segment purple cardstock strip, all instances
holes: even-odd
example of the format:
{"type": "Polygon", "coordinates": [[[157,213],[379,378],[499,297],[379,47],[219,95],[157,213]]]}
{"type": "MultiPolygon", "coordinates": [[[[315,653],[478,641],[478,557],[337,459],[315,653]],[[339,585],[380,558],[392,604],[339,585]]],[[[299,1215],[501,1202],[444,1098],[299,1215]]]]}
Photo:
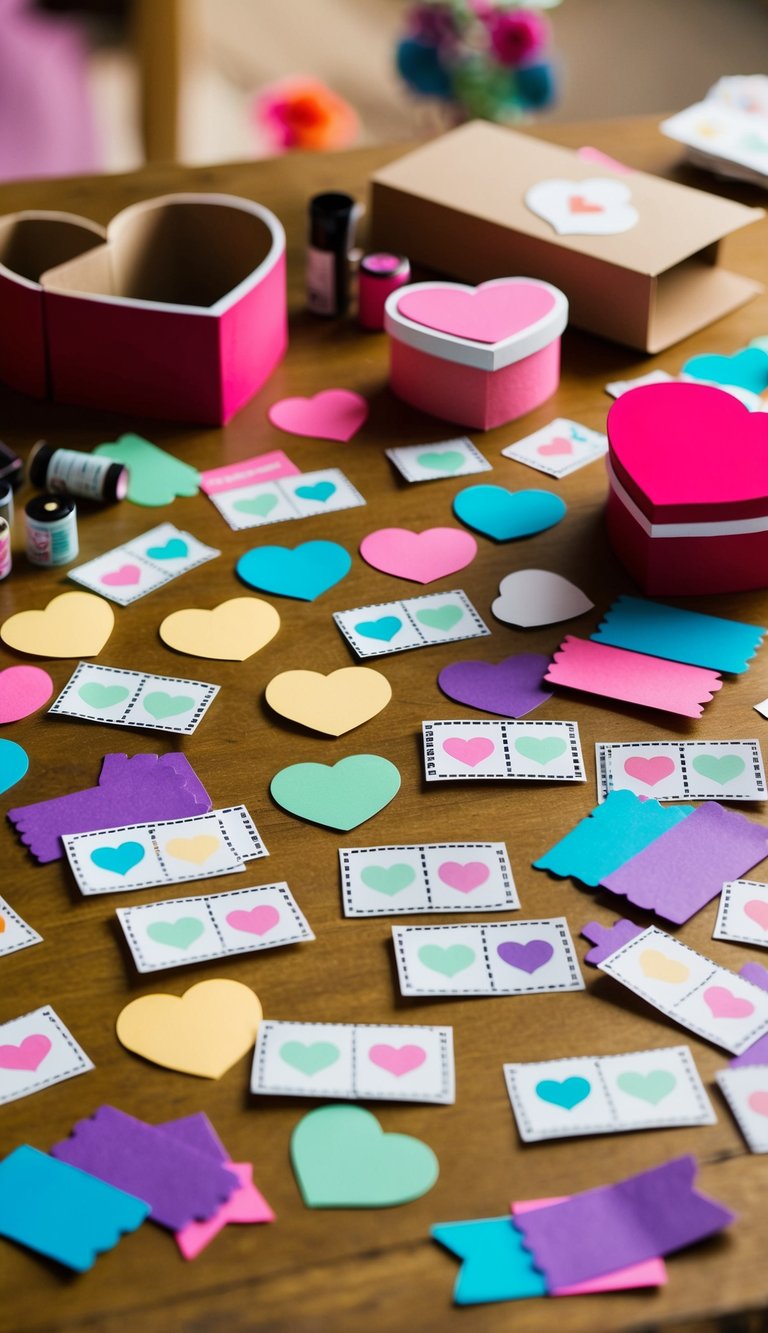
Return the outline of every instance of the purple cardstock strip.
{"type": "Polygon", "coordinates": [[[212,1216],[240,1185],[237,1175],[224,1168],[216,1156],[193,1149],[169,1132],[148,1124],[105,1104],[90,1119],[77,1122],[69,1138],[51,1148],[51,1155],[143,1200],[150,1206],[152,1220],[174,1231],[181,1230],[193,1221],[205,1220],[212,1216]]]}
{"type": "Polygon", "coordinates": [[[643,932],[643,928],[625,918],[619,918],[608,928],[597,922],[590,922],[583,927],[580,933],[595,946],[586,953],[584,961],[597,967],[619,949],[643,932]]]}
{"type": "Polygon", "coordinates": [[[676,924],[684,923],[721,892],[723,883],[739,879],[768,854],[768,830],[754,824],[742,814],[725,808],[716,802],[707,802],[629,860],[601,880],[602,887],[627,898],[633,904],[676,924]]]}
{"type": "MultiPolygon", "coordinates": [[[[729,1061],[729,1067],[737,1067],[757,1065],[768,1065],[768,1034],[764,1034],[749,1048],[729,1061]]],[[[753,962],[744,964],[739,973],[740,977],[768,992],[768,970],[761,964],[753,962]]]]}
{"type": "Polygon", "coordinates": [[[226,1164],[230,1160],[229,1155],[209,1119],[202,1111],[189,1116],[161,1123],[154,1127],[159,1131],[171,1136],[178,1142],[191,1149],[226,1164]]]}
{"type": "Polygon", "coordinates": [[[733,1222],[734,1215],[720,1204],[698,1193],[693,1186],[698,1164],[693,1156],[684,1156],[610,1186],[601,1187],[578,1194],[561,1203],[515,1216],[515,1226],[520,1230],[538,1268],[544,1273],[550,1291],[590,1280],[655,1257],[662,1257],[714,1234],[733,1222]]]}
{"type": "Polygon", "coordinates": [[[521,718],[552,697],[553,691],[542,683],[551,659],[546,655],[523,653],[510,656],[497,663],[473,660],[455,662],[442,669],[438,676],[438,685],[449,698],[477,709],[510,718],[521,718]]]}

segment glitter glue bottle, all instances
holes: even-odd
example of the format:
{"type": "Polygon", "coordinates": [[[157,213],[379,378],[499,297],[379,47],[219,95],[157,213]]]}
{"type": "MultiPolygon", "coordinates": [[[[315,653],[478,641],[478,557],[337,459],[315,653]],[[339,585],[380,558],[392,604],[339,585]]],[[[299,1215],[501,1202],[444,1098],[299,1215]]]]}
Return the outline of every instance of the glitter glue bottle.
{"type": "Polygon", "coordinates": [[[34,565],[42,567],[52,567],[67,564],[77,557],[79,550],[76,513],[76,507],[72,500],[52,494],[44,494],[29,501],[25,509],[26,539],[26,552],[28,560],[34,565]]]}
{"type": "Polygon", "coordinates": [[[309,231],[306,258],[306,278],[307,308],[314,314],[329,317],[344,315],[348,307],[349,254],[362,208],[350,195],[339,192],[327,192],[311,197],[309,204],[309,231]]]}
{"type": "Polygon", "coordinates": [[[4,518],[0,518],[0,580],[4,579],[11,573],[12,565],[11,540],[11,530],[8,521],[4,518]]]}
{"type": "Polygon", "coordinates": [[[53,447],[41,439],[33,447],[29,457],[28,474],[32,484],[42,489],[59,494],[69,494],[80,498],[107,503],[122,500],[127,495],[129,475],[125,466],[108,458],[88,453],[53,447]]]}
{"type": "Polygon", "coordinates": [[[358,322],[364,330],[381,331],[384,326],[384,304],[391,292],[410,282],[411,272],[408,259],[404,256],[383,252],[365,254],[360,261],[358,273],[358,322]]]}

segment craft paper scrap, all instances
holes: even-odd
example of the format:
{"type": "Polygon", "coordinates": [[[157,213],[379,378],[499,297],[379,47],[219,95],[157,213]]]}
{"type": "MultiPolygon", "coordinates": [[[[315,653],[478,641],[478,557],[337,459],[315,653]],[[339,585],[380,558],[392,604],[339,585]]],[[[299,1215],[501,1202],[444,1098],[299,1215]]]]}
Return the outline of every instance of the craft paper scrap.
{"type": "Polygon", "coordinates": [[[593,641],[673,661],[735,674],[744,672],[760,647],[766,630],[757,626],[669,606],[642,598],[622,595],[609,609],[597,630],[591,637],[593,641]]]}
{"type": "Polygon", "coordinates": [[[314,600],[345,577],[351,569],[352,559],[344,547],[332,541],[312,541],[298,544],[295,548],[268,546],[254,547],[239,558],[235,567],[237,575],[249,586],[268,593],[308,601],[314,600]]]}
{"type": "Polygon", "coordinates": [[[150,507],[157,507],[169,504],[177,497],[192,497],[198,494],[200,475],[196,469],[145,439],[130,432],[119,437],[117,441],[98,445],[93,452],[106,457],[127,467],[129,475],[127,498],[135,504],[150,507]]]}
{"type": "Polygon", "coordinates": [[[356,392],[342,388],[331,388],[320,392],[311,397],[300,396],[283,399],[272,404],[267,415],[274,426],[288,433],[312,438],[348,442],[364,424],[368,416],[368,405],[366,400],[356,392]]]}
{"type": "Polygon", "coordinates": [[[655,800],[642,800],[629,791],[610,792],[604,803],[596,807],[563,838],[532,864],[534,868],[547,871],[559,877],[570,876],[595,889],[610,874],[693,812],[692,806],[663,807],[655,800]]]}
{"type": "Polygon", "coordinates": [[[285,671],[273,677],[266,686],[265,697],[268,704],[279,715],[326,735],[339,736],[361,725],[375,716],[391,701],[392,693],[388,680],[378,670],[362,667],[346,667],[327,674],[305,670],[285,671]]]}
{"type": "Polygon", "coordinates": [[[311,940],[315,937],[285,882],[276,883],[216,894],[151,903],[143,906],[117,909],[117,914],[138,971],[143,973],[311,940]]]}
{"type": "Polygon", "coordinates": [[[383,528],[370,533],[360,542],[360,554],[367,563],[380,572],[423,584],[430,583],[457,572],[471,563],[477,553],[477,543],[471,535],[462,529],[446,527],[433,527],[418,532],[404,528],[383,528]]]}
{"type": "Polygon", "coordinates": [[[341,848],[339,852],[344,915],[350,917],[440,912],[516,910],[520,905],[505,843],[444,843],[360,848],[341,848]]]}
{"type": "Polygon", "coordinates": [[[571,722],[539,721],[523,722],[479,719],[475,721],[458,720],[423,721],[422,726],[426,781],[473,780],[586,781],[580,745],[578,725],[571,722]]]}
{"type": "Polygon", "coordinates": [[[598,963],[600,968],[674,1021],[733,1054],[741,1054],[768,1030],[768,993],[710,960],[653,925],[640,932],[598,963]]]}
{"type": "Polygon", "coordinates": [[[646,374],[627,380],[614,381],[605,385],[605,392],[615,399],[623,394],[632,390],[649,384],[666,383],[673,381],[676,377],[661,369],[657,369],[646,374]]]}
{"type": "Polygon", "coordinates": [[[472,442],[466,436],[428,445],[405,446],[386,449],[385,454],[409,483],[428,481],[448,477],[473,474],[492,470],[491,466],[472,442]]]}
{"type": "Polygon", "coordinates": [[[305,518],[365,505],[365,500],[340,469],[329,468],[268,481],[239,485],[232,489],[218,490],[210,495],[211,500],[232,530],[248,529],[288,520],[305,518]]]}
{"type": "Polygon", "coordinates": [[[716,1072],[716,1081],[752,1153],[768,1153],[768,1066],[756,1066],[750,1067],[732,1068],[716,1072]]]}
{"type": "Polygon", "coordinates": [[[34,930],[16,913],[6,900],[0,897],[0,957],[4,956],[33,945],[42,942],[43,937],[34,930]]]}
{"type": "Polygon", "coordinates": [[[715,1123],[716,1118],[688,1047],[683,1046],[598,1057],[577,1057],[503,1065],[506,1084],[521,1139],[526,1142],[613,1132],[715,1123]]]}
{"type": "MultiPolygon", "coordinates": [[[[618,1269],[613,1272],[582,1282],[555,1289],[548,1294],[554,1296],[581,1295],[612,1291],[664,1286],[668,1280],[665,1262],[660,1258],[654,1258],[618,1269]]],[[[542,1199],[512,1202],[511,1209],[513,1218],[527,1212],[564,1202],[569,1196],[553,1196],[542,1199]]]]}
{"type": "Polygon", "coordinates": [[[181,997],[165,994],[144,995],[130,1002],[118,1015],[116,1029],[118,1040],[130,1051],[164,1067],[200,1077],[219,1078],[253,1047],[262,1014],[260,1001],[253,991],[241,983],[225,979],[212,979],[194,984],[181,997]]]}
{"type": "Polygon", "coordinates": [[[242,871],[244,862],[269,854],[245,806],[239,805],[184,819],[148,822],[62,837],[63,845],[79,889],[85,895],[127,891],[205,878],[242,871]]]}
{"type": "Polygon", "coordinates": [[[499,584],[499,595],[491,605],[492,613],[501,621],[523,628],[539,627],[578,617],[592,609],[594,605],[578,587],[568,580],[553,572],[535,569],[525,569],[515,571],[505,576],[499,584]]]}
{"type": "Polygon", "coordinates": [[[48,712],[101,723],[189,735],[194,732],[219,690],[219,686],[192,680],[81,662],[48,712]]]}
{"type": "Polygon", "coordinates": [[[164,755],[150,754],[109,754],[104,757],[97,786],[58,797],[9,810],[8,817],[31,854],[41,863],[60,859],[64,853],[60,839],[64,835],[121,827],[119,821],[127,816],[138,823],[150,820],[180,818],[202,814],[210,810],[212,801],[184,754],[171,752],[164,755]]]}
{"type": "Polygon", "coordinates": [[[544,680],[550,683],[606,697],[691,717],[700,717],[704,706],[721,687],[722,682],[719,675],[713,671],[611,647],[568,635],[554,654],[554,660],[544,680]]]}
{"type": "Polygon", "coordinates": [[[5,644],[16,651],[49,658],[88,657],[97,655],[108,641],[114,626],[114,613],[108,602],[90,593],[70,593],[61,594],[51,600],[43,610],[29,610],[17,612],[4,621],[0,630],[0,636],[5,644]]]}
{"type": "Polygon", "coordinates": [[[200,476],[200,489],[210,497],[228,491],[237,490],[254,484],[300,474],[300,470],[287,456],[282,450],[273,450],[244,460],[204,471],[200,476]]]}
{"type": "Polygon", "coordinates": [[[607,927],[597,922],[591,922],[582,927],[581,935],[592,943],[593,947],[585,954],[585,962],[597,967],[622,946],[643,933],[642,927],[625,918],[619,918],[607,927]]]}
{"type": "Polygon", "coordinates": [[[497,485],[478,484],[464,488],[454,498],[453,511],[460,521],[498,542],[505,542],[535,535],[550,528],[560,522],[566,513],[566,505],[560,497],[549,491],[529,489],[514,492],[497,485]]]}
{"type": "Polygon", "coordinates": [[[370,819],[393,800],[401,785],[401,776],[396,766],[379,755],[357,754],[338,761],[333,765],[302,763],[292,765],[279,771],[270,782],[270,792],[276,803],[293,815],[330,828],[347,831],[370,819]]]}
{"type": "Polygon", "coordinates": [[[462,1261],[454,1286],[453,1298],[455,1305],[464,1306],[545,1296],[549,1294],[543,1274],[536,1269],[532,1256],[526,1248],[521,1233],[509,1215],[503,1217],[475,1219],[434,1224],[430,1229],[430,1236],[462,1261]]]}
{"type": "Polygon", "coordinates": [[[270,642],[280,628],[280,616],[276,609],[266,602],[254,597],[238,597],[227,600],[210,610],[199,608],[180,609],[165,617],[159,628],[160,637],[167,646],[179,652],[215,660],[244,661],[270,642]]]}
{"type": "Polygon", "coordinates": [[[314,1208],[386,1207],[409,1202],[428,1192],[436,1182],[439,1174],[439,1161],[428,1145],[411,1136],[384,1132],[372,1112],[353,1105],[330,1105],[311,1111],[296,1125],[291,1138],[291,1161],[305,1205],[314,1208]]]}
{"type": "Polygon", "coordinates": [[[683,1156],[614,1184],[586,1191],[556,1205],[517,1215],[514,1221],[551,1289],[589,1280],[629,1265],[672,1253],[718,1232],[735,1220],[734,1215],[720,1204],[699,1193],[694,1186],[697,1164],[695,1157],[683,1156]]]}
{"type": "Polygon", "coordinates": [[[768,718],[768,698],[753,706],[755,710],[759,712],[762,716],[768,718]]]}
{"type": "Polygon", "coordinates": [[[25,777],[29,769],[29,757],[24,748],[15,742],[0,738],[0,794],[9,790],[25,777]]]}
{"type": "Polygon", "coordinates": [[[550,660],[545,654],[521,653],[509,656],[496,663],[474,660],[465,660],[449,664],[439,672],[437,682],[442,691],[451,699],[486,712],[496,713],[506,717],[517,718],[527,714],[551,697],[553,693],[544,686],[543,679],[550,660]]]}
{"type": "MultiPolygon", "coordinates": [[[[759,1038],[744,1052],[736,1056],[729,1061],[729,1068],[748,1067],[755,1065],[768,1065],[768,1033],[759,1038]]],[[[752,962],[744,964],[739,970],[739,976],[764,991],[768,992],[768,970],[760,964],[752,962]]]]}
{"type": "Polygon", "coordinates": [[[100,1255],[115,1247],[123,1235],[135,1231],[149,1215],[149,1206],[141,1200],[27,1145],[17,1148],[0,1162],[0,1235],[77,1272],[87,1272],[100,1255]]]}
{"type": "Polygon", "coordinates": [[[405,996],[452,995],[513,995],[582,990],[584,985],[566,921],[563,917],[539,920],[431,926],[395,926],[392,931],[401,992],[405,996]]]}
{"type": "Polygon", "coordinates": [[[291,1022],[265,1020],[259,1028],[251,1076],[251,1092],[257,1094],[452,1104],[455,1100],[455,1083],[452,1028],[410,1025],[291,1022]]]}
{"type": "Polygon", "coordinates": [[[50,1006],[46,1005],[0,1025],[0,1105],[16,1100],[93,1069],[94,1065],[50,1006]]]}
{"type": "Polygon", "coordinates": [[[717,918],[712,938],[744,943],[763,948],[768,948],[768,884],[746,880],[738,880],[723,883],[717,918]]]}
{"type": "Polygon", "coordinates": [[[141,536],[68,571],[68,577],[119,604],[125,606],[221,554],[218,550],[206,546],[188,533],[167,522],[149,530],[141,536]]]}
{"type": "Polygon", "coordinates": [[[750,801],[765,800],[767,794],[760,746],[756,739],[731,741],[674,741],[600,742],[596,744],[596,763],[598,800],[603,801],[612,790],[628,790],[641,797],[651,795],[665,801],[709,800],[750,801]]]}
{"type": "Polygon", "coordinates": [[[428,646],[490,635],[490,631],[462,590],[453,590],[445,593],[435,593],[388,603],[372,604],[345,611],[332,613],[335,623],[359,659],[377,656],[428,646]]]}
{"type": "Polygon", "coordinates": [[[503,455],[556,478],[564,477],[606,454],[608,447],[607,436],[569,419],[557,418],[548,425],[501,450],[503,455]]]}
{"type": "Polygon", "coordinates": [[[49,673],[36,666],[19,665],[8,667],[0,671],[0,724],[5,724],[23,719],[41,708],[53,694],[54,685],[49,673]]]}

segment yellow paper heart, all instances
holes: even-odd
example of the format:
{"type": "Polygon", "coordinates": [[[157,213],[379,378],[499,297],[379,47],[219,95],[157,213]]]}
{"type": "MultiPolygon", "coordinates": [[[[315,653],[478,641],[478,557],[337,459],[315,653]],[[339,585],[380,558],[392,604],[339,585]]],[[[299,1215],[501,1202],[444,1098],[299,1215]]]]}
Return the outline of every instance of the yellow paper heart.
{"type": "Polygon", "coordinates": [[[27,654],[49,658],[85,658],[97,655],[107,642],[114,626],[114,613],[108,602],[92,593],[82,592],[67,592],[56,597],[42,610],[17,612],[4,622],[0,631],[0,637],[11,648],[27,654]]]}
{"type": "Polygon", "coordinates": [[[116,1025],[117,1038],[129,1050],[152,1062],[177,1071],[214,1079],[219,1078],[253,1046],[262,1016],[262,1007],[255,993],[239,982],[223,979],[214,979],[195,984],[180,997],[164,994],[147,995],[130,1002],[119,1014],[116,1025]]]}
{"type": "Polygon", "coordinates": [[[164,618],[159,628],[160,637],[169,647],[186,654],[218,660],[243,661],[264,647],[276,634],[280,627],[280,616],[275,608],[261,599],[253,597],[237,597],[224,602],[211,610],[189,608],[177,611],[164,618]]]}
{"type": "Polygon", "coordinates": [[[328,675],[308,670],[286,671],[274,677],[266,686],[266,699],[271,708],[282,716],[327,735],[339,736],[367,721],[381,711],[390,701],[392,693],[389,681],[376,670],[364,667],[349,667],[336,670],[328,675]]]}
{"type": "Polygon", "coordinates": [[[4,933],[6,929],[6,922],[4,917],[0,916],[0,934],[4,933]]]}
{"type": "Polygon", "coordinates": [[[214,835],[206,835],[202,834],[193,837],[183,838],[178,837],[168,841],[165,846],[165,850],[168,855],[180,860],[197,865],[201,864],[221,847],[221,839],[214,835]]]}
{"type": "Polygon", "coordinates": [[[684,964],[655,949],[646,949],[639,956],[639,964],[644,975],[650,978],[670,983],[682,983],[689,979],[690,969],[684,964]]]}

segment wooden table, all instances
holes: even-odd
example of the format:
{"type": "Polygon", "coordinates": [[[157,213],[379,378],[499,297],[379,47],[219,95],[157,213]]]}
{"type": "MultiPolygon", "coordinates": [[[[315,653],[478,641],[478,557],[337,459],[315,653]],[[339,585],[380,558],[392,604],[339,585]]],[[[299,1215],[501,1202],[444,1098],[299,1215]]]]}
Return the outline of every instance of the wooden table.
{"type": "MultiPolygon", "coordinates": [[[[134,429],[202,469],[282,446],[303,470],[339,464],[368,500],[368,507],[259,533],[231,533],[205,496],[149,511],[127,503],[87,515],[81,523],[81,557],[88,559],[166,519],[222,550],[222,556],[121,611],[100,662],[216,681],[223,691],[193,738],[180,742],[219,807],[245,801],[270,849],[270,860],[252,865],[246,884],[286,878],[318,937],[314,943],[139,978],[123,945],[113,911],[125,898],[82,899],[62,864],[33,864],[7,825],[2,831],[2,892],[45,941],[2,960],[1,1022],[50,1002],[95,1062],[95,1071],[0,1109],[0,1150],[26,1142],[45,1150],[104,1102],[152,1122],[206,1110],[235,1161],[254,1161],[254,1178],[279,1215],[275,1226],[228,1228],[195,1263],[183,1263],[170,1236],[149,1223],[77,1279],[2,1241],[2,1330],[277,1330],[442,1329],[531,1331],[643,1328],[760,1309],[768,1297],[764,1257],[766,1161],[751,1156],[716,1089],[717,1124],[708,1127],[520,1145],[501,1074],[502,1061],[630,1051],[687,1042],[708,1085],[726,1059],[723,1053],[677,1029],[587,967],[587,992],[520,999],[404,1000],[398,994],[388,920],[342,919],[336,847],[452,839],[506,840],[526,917],[565,914],[583,957],[582,923],[616,919],[616,902],[533,871],[530,863],[592,807],[595,740],[759,735],[764,725],[751,706],[768,694],[765,655],[743,676],[729,680],[698,723],[560,693],[535,716],[578,720],[589,773],[588,785],[424,785],[419,727],[423,718],[477,716],[440,695],[437,671],[453,659],[555,649],[563,627],[521,633],[492,621],[493,637],[385,657],[375,664],[393,684],[393,703],[360,731],[333,741],[281,722],[263,704],[264,686],[278,670],[307,667],[327,672],[353,662],[330,611],[398,597],[407,587],[355,560],[349,578],[313,605],[277,599],[283,627],[274,642],[243,665],[177,657],[160,643],[156,627],[171,609],[219,602],[244,591],[232,571],[237,556],[258,542],[336,538],[353,552],[366,531],[391,524],[420,527],[452,522],[451,501],[462,480],[409,486],[397,478],[382,448],[450,438],[451,426],[418,415],[388,395],[386,338],[360,335],[353,321],[325,324],[302,310],[305,199],[322,188],[343,188],[362,196],[369,171],[403,150],[377,148],[339,155],[197,169],[154,167],[123,177],[8,185],[0,189],[0,213],[26,207],[63,208],[104,222],[127,203],[162,192],[186,189],[227,191],[261,200],[283,219],[289,234],[292,335],[289,353],[264,390],[223,430],[193,429],[40,404],[4,391],[0,397],[0,436],[24,452],[37,437],[85,449],[134,429]],[[216,1083],[175,1074],[132,1057],[116,1042],[114,1020],[129,998],[156,991],[180,994],[195,980],[233,977],[258,991],[267,1016],[283,1019],[451,1023],[455,1033],[458,1096],[454,1107],[375,1104],[384,1129],[416,1134],[436,1149],[442,1170],[437,1188],[415,1203],[392,1210],[317,1212],[303,1206],[287,1159],[290,1133],[312,1101],[249,1097],[247,1058],[216,1083]],[[670,1260],[670,1285],[656,1292],[456,1309],[451,1302],[456,1262],[428,1238],[435,1221],[502,1215],[511,1199],[569,1193],[614,1180],[688,1151],[700,1158],[700,1185],[740,1215],[729,1234],[670,1260]],[[344,836],[295,820],[271,803],[267,786],[275,771],[297,761],[331,762],[359,750],[387,756],[402,771],[401,795],[369,824],[344,836]],[[332,386],[355,388],[371,401],[370,421],[355,441],[338,447],[281,435],[266,419],[271,401],[332,386]]],[[[662,366],[675,373],[694,351],[732,351],[768,329],[768,298],[763,297],[654,360],[574,331],[565,336],[563,375],[558,395],[518,424],[474,437],[495,468],[490,480],[516,487],[539,484],[534,475],[498,455],[502,446],[562,415],[602,429],[608,404],[605,381],[662,366]]],[[[437,588],[462,587],[485,615],[501,577],[514,568],[544,567],[572,577],[597,604],[575,631],[588,635],[611,600],[632,586],[607,546],[602,520],[605,471],[596,463],[553,485],[570,507],[563,525],[518,545],[498,546],[482,538],[475,563],[437,588]]],[[[31,754],[31,772],[4,807],[92,785],[105,752],[177,749],[176,740],[39,715],[5,730],[31,754]]],[[[592,143],[636,166],[727,192],[703,174],[676,167],[678,153],[648,121],[539,130],[567,147],[592,143]]],[[[12,578],[0,586],[0,614],[43,605],[67,585],[65,574],[31,570],[19,554],[12,578]]],[[[682,939],[736,969],[758,952],[711,940],[714,903],[681,929],[682,939]]],[[[747,593],[690,602],[701,609],[766,624],[766,597],[747,593]]],[[[728,242],[732,265],[759,276],[768,230],[761,222],[728,242]]],[[[182,886],[133,894],[136,903],[187,893],[182,886]]],[[[73,662],[48,664],[58,692],[69,677],[73,662]]],[[[759,203],[758,191],[732,188],[744,201],[759,203]]]]}

